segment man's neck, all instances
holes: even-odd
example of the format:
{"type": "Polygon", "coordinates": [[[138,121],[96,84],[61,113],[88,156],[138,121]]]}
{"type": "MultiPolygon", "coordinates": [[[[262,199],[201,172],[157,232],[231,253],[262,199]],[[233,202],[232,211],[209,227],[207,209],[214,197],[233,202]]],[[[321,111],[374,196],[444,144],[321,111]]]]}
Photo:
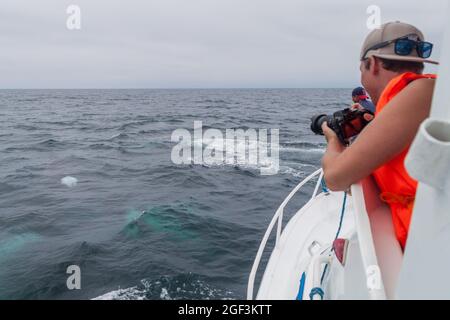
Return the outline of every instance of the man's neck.
{"type": "Polygon", "coordinates": [[[387,86],[393,79],[402,74],[404,73],[402,72],[398,73],[389,71],[384,71],[380,76],[380,86],[379,84],[378,89],[375,93],[373,97],[371,97],[374,104],[377,105],[380,98],[383,92],[387,86]]]}

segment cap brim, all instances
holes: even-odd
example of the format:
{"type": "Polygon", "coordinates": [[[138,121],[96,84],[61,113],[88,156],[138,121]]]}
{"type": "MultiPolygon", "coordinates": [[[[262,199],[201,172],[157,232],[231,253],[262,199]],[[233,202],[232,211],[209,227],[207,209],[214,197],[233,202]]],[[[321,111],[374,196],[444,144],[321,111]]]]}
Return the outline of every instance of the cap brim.
{"type": "Polygon", "coordinates": [[[385,54],[379,54],[375,53],[368,56],[373,56],[390,60],[403,61],[420,62],[424,63],[428,63],[432,64],[439,65],[439,62],[432,60],[421,58],[419,57],[405,56],[385,54]]]}

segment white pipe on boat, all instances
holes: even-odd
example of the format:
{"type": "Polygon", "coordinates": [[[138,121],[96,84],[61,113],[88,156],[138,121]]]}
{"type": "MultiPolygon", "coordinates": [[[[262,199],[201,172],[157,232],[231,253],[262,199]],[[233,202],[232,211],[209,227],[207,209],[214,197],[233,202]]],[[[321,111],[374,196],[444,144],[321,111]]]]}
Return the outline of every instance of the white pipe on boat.
{"type": "Polygon", "coordinates": [[[311,199],[315,198],[317,196],[320,185],[321,187],[321,182],[323,178],[324,175],[323,170],[322,170],[317,182],[312,196],[311,199]]]}
{"type": "Polygon", "coordinates": [[[446,180],[442,178],[445,177],[450,173],[450,122],[440,120],[428,119],[423,122],[415,139],[405,160],[405,166],[409,174],[417,180],[432,187],[437,189],[450,191],[446,180]]]}
{"type": "MultiPolygon", "coordinates": [[[[321,284],[323,268],[322,267],[324,264],[327,265],[331,262],[331,257],[328,255],[319,255],[315,257],[314,257],[312,262],[313,266],[313,288],[318,288],[323,289],[321,284]]],[[[324,298],[318,295],[314,295],[312,300],[321,300],[324,298]]],[[[308,296],[312,294],[308,293],[308,296]]]]}

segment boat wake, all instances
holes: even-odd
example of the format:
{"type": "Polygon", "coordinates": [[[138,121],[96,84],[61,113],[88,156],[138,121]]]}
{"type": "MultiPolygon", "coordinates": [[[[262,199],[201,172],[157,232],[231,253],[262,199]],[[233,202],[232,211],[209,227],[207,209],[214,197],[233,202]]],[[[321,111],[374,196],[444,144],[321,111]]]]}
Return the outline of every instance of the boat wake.
{"type": "Polygon", "coordinates": [[[135,286],[123,289],[114,290],[92,299],[93,300],[173,300],[200,299],[207,300],[211,299],[218,300],[226,300],[233,299],[237,296],[230,291],[216,288],[192,274],[184,274],[176,276],[164,276],[153,280],[145,279],[141,280],[139,284],[135,286]]]}

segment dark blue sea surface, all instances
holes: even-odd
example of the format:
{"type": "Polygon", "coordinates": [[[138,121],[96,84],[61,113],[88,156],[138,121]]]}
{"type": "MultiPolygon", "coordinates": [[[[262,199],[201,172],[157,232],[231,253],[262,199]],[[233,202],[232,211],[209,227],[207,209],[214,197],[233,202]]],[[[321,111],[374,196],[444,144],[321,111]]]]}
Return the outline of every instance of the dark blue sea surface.
{"type": "MultiPolygon", "coordinates": [[[[311,116],[318,113],[329,113],[347,107],[350,102],[350,89],[230,89],[226,90],[0,90],[0,299],[89,299],[97,297],[111,299],[245,299],[248,276],[261,239],[275,211],[290,191],[305,177],[320,167],[320,160],[326,145],[323,137],[312,134],[309,129],[311,116]],[[280,169],[277,175],[263,176],[257,166],[217,165],[176,165],[171,162],[171,133],[178,128],[192,129],[195,120],[203,121],[203,127],[224,130],[230,128],[280,129],[280,169]],[[78,265],[81,269],[81,290],[68,290],[66,269],[69,265],[78,265]],[[67,176],[75,177],[78,182],[73,188],[62,184],[61,179],[67,176]]],[[[289,218],[306,201],[314,188],[312,183],[301,192],[287,210],[289,218]]]]}

